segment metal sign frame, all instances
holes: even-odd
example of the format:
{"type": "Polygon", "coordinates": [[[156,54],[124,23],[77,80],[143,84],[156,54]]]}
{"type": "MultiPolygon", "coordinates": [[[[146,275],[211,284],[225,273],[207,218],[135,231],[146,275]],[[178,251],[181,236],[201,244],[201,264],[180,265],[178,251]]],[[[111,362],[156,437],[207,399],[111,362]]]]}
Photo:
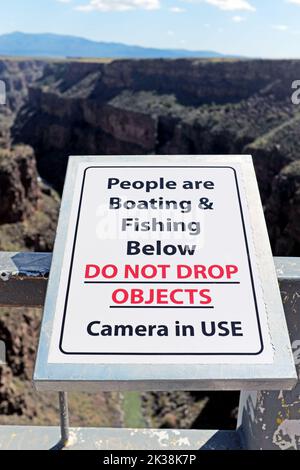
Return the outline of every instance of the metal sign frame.
{"type": "Polygon", "coordinates": [[[47,292],[34,375],[34,382],[37,389],[58,391],[81,390],[89,391],[134,390],[229,390],[290,389],[296,384],[297,377],[289,340],[285,318],[260,198],[251,156],[232,156],[102,156],[70,157],[61,208],[51,269],[47,292]],[[153,166],[211,166],[237,164],[240,169],[244,183],[254,241],[258,271],[264,294],[264,300],[267,307],[267,319],[274,352],[274,360],[272,364],[246,364],[240,363],[198,364],[159,364],[128,364],[94,364],[49,363],[48,358],[54,321],[54,315],[63,262],[63,257],[66,247],[67,232],[70,224],[70,214],[78,168],[83,164],[87,166],[116,166],[120,165],[153,166]]]}

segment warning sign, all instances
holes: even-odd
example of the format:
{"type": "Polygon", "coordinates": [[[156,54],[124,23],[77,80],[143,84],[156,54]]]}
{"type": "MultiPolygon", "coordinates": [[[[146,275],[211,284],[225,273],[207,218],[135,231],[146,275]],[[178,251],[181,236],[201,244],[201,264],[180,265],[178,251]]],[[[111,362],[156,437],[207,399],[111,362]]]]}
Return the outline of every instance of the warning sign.
{"type": "MultiPolygon", "coordinates": [[[[67,218],[62,212],[58,231],[66,231],[61,263],[59,283],[55,298],[53,321],[47,353],[47,363],[52,365],[67,364],[109,365],[209,364],[258,364],[273,365],[276,359],[268,306],[264,290],[255,223],[251,214],[251,204],[257,207],[257,193],[250,200],[240,158],[197,158],[177,157],[173,164],[170,157],[167,165],[161,158],[140,157],[130,160],[120,157],[103,158],[95,156],[92,161],[76,160],[76,171],[71,178],[69,170],[66,186],[73,185],[72,198],[65,196],[68,206],[67,218]]],[[[266,233],[261,230],[262,215],[257,211],[257,227],[262,245],[267,243],[266,233]]],[[[281,304],[273,267],[267,282],[271,282],[280,308],[281,304]]],[[[289,341],[281,309],[282,337],[289,341]]]]}

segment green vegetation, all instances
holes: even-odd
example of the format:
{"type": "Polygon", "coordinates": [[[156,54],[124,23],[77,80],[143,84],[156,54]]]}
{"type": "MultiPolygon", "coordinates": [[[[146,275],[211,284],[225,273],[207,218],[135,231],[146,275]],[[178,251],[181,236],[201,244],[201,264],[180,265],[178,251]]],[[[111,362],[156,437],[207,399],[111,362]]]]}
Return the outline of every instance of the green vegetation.
{"type": "Polygon", "coordinates": [[[125,392],[123,395],[123,406],[124,426],[130,428],[139,428],[146,427],[145,419],[143,415],[142,408],[142,403],[141,394],[138,392],[125,392]]]}

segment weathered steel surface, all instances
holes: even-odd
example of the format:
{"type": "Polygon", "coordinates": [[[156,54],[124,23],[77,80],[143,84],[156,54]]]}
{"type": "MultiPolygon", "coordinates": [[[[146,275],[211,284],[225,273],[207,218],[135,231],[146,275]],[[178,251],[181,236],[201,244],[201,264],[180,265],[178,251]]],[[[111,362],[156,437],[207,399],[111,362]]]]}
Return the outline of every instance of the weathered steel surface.
{"type": "MultiPolygon", "coordinates": [[[[239,411],[239,423],[241,434],[245,447],[251,449],[295,449],[300,450],[300,381],[292,391],[282,391],[242,392],[239,411]]],[[[297,371],[299,378],[300,368],[300,258],[276,259],[277,270],[281,293],[297,371]]]]}
{"type": "Polygon", "coordinates": [[[0,252],[0,306],[16,306],[41,307],[44,303],[47,284],[52,258],[52,254],[48,253],[18,253],[0,252]]]}
{"type": "MultiPolygon", "coordinates": [[[[82,449],[97,450],[178,450],[182,451],[186,450],[190,451],[197,450],[215,450],[240,449],[241,445],[238,433],[233,431],[174,430],[150,429],[118,429],[106,428],[102,429],[94,428],[70,428],[70,434],[69,441],[65,449],[70,450],[78,450],[82,449]]],[[[56,427],[1,426],[0,429],[0,450],[43,450],[56,448],[56,444],[60,438],[60,430],[56,427]]]]}

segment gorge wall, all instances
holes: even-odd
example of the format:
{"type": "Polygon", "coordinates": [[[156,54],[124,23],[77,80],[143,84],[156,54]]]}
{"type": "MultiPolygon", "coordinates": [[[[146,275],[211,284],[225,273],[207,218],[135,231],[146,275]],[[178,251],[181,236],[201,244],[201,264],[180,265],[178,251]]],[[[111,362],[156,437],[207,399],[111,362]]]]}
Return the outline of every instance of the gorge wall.
{"type": "Polygon", "coordinates": [[[300,61],[214,61],[192,60],[124,60],[107,63],[64,62],[45,64],[42,76],[29,86],[29,97],[17,115],[12,130],[12,141],[33,146],[40,175],[58,190],[62,190],[68,155],[105,154],[154,154],[195,154],[253,154],[254,161],[274,252],[277,255],[297,255],[300,251],[299,223],[296,217],[298,211],[296,202],[299,188],[295,176],[298,170],[297,162],[299,158],[298,141],[300,118],[300,107],[291,103],[291,82],[300,75],[300,61]]]}

